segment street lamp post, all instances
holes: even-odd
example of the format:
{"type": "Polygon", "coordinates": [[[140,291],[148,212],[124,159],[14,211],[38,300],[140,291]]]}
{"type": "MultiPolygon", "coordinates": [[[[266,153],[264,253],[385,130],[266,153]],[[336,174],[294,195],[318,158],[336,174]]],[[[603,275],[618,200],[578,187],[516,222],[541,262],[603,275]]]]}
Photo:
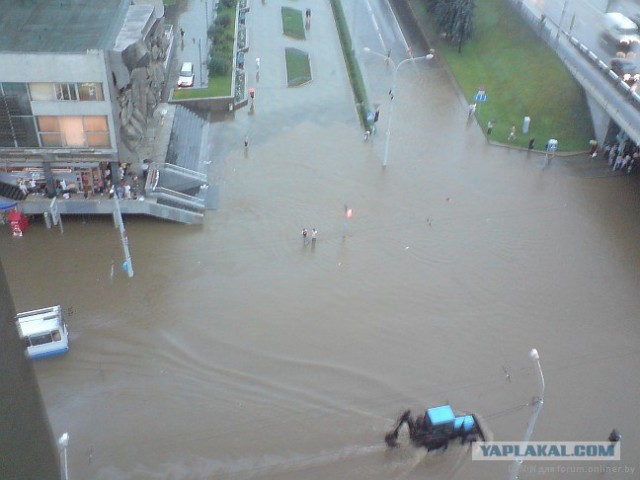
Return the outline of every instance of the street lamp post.
{"type": "Polygon", "coordinates": [[[126,269],[127,274],[129,278],[133,278],[134,274],[131,257],[128,244],[128,236],[127,236],[123,221],[118,194],[116,192],[114,199],[114,210],[113,214],[114,222],[120,233],[122,246],[124,255],[124,260],[123,265],[126,269]]]}
{"type": "MultiPolygon", "coordinates": [[[[523,442],[524,442],[522,451],[526,451],[527,446],[531,436],[538,416],[543,406],[545,386],[543,374],[541,368],[538,351],[535,348],[530,351],[530,359],[536,363],[538,376],[539,388],[539,396],[534,400],[533,411],[526,430],[523,442]]],[[[511,469],[510,480],[517,480],[520,468],[523,462],[523,458],[521,456],[515,458],[511,469]]]]}
{"type": "Polygon", "coordinates": [[[390,142],[391,128],[393,109],[393,100],[396,92],[397,84],[397,72],[402,65],[408,62],[413,62],[421,60],[430,60],[435,56],[431,53],[420,57],[413,57],[407,58],[401,61],[396,65],[392,58],[388,55],[384,55],[378,52],[373,51],[369,48],[365,46],[364,50],[366,53],[370,53],[385,59],[386,62],[391,62],[393,67],[392,86],[389,92],[390,102],[388,114],[387,125],[385,136],[385,142],[383,160],[383,168],[386,168],[388,161],[389,144],[390,142]]]}
{"type": "Polygon", "coordinates": [[[69,436],[66,431],[58,440],[58,446],[59,450],[63,455],[63,468],[64,476],[63,480],[68,480],[68,464],[67,449],[69,440],[69,436]]]}

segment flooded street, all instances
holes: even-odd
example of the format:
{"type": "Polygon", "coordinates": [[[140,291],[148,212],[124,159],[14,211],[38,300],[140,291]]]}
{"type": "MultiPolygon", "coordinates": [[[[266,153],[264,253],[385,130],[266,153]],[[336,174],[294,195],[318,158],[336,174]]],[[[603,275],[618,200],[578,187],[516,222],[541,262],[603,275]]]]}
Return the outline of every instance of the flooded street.
{"type": "MultiPolygon", "coordinates": [[[[589,178],[575,175],[558,160],[543,170],[543,157],[489,145],[476,124],[466,124],[467,112],[444,71],[436,65],[408,66],[399,71],[388,168],[381,169],[384,132],[363,143],[346,74],[338,56],[333,60],[312,58],[313,84],[289,90],[274,72],[282,67],[263,61],[255,113],[238,109],[234,118],[216,118],[208,128],[212,181],[220,188],[219,210],[208,213],[201,228],[141,218],[125,218],[135,273],[131,280],[117,267],[123,260],[118,234],[109,219],[65,219],[64,235],[36,224],[20,239],[3,232],[0,252],[18,311],[59,303],[69,310],[71,350],[66,356],[36,363],[36,371],[55,435],[69,431],[70,479],[482,479],[507,478],[510,462],[472,462],[467,449],[454,445],[447,453],[427,453],[407,446],[387,451],[383,438],[403,409],[419,410],[449,401],[456,410],[478,413],[494,440],[522,440],[532,408],[525,406],[537,392],[536,371],[527,353],[537,347],[547,384],[544,404],[532,440],[604,441],[615,426],[623,435],[621,466],[635,467],[635,473],[550,473],[544,477],[523,467],[521,478],[638,479],[640,438],[637,399],[640,394],[639,201],[637,177],[589,178]],[[315,245],[304,246],[299,233],[303,227],[320,231],[315,245]],[[345,226],[344,204],[354,211],[345,226]],[[247,133],[251,141],[245,151],[242,141],[247,133]]],[[[372,60],[367,69],[369,78],[389,73],[372,60]]],[[[385,100],[375,86],[370,95],[385,100]]]]}

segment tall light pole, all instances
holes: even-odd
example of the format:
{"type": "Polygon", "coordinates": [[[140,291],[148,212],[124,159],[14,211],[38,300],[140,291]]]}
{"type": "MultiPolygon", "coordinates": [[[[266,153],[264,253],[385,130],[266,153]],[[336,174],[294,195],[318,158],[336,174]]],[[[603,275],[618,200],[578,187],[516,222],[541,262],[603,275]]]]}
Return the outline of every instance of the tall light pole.
{"type": "Polygon", "coordinates": [[[69,436],[66,431],[58,440],[58,446],[59,450],[63,455],[63,468],[64,476],[63,480],[68,480],[68,464],[67,449],[69,440],[69,436]]]}
{"type": "MultiPolygon", "coordinates": [[[[543,406],[545,385],[540,363],[538,351],[535,348],[530,351],[530,359],[536,363],[539,385],[539,393],[538,397],[534,399],[533,411],[526,430],[523,442],[524,442],[522,450],[526,451],[527,446],[531,436],[538,416],[543,406]]],[[[519,471],[523,461],[522,456],[515,458],[511,469],[510,480],[516,480],[518,477],[519,471]]]]}
{"type": "Polygon", "coordinates": [[[124,225],[117,191],[114,197],[114,207],[113,218],[117,228],[119,229],[121,240],[124,256],[124,261],[123,265],[126,269],[127,274],[129,278],[133,278],[134,274],[131,257],[128,244],[128,237],[124,225]]]}
{"type": "Polygon", "coordinates": [[[378,52],[373,51],[369,48],[365,46],[364,50],[366,53],[370,53],[385,59],[386,62],[390,62],[393,67],[392,87],[389,91],[390,102],[388,114],[387,125],[385,136],[385,141],[383,161],[383,168],[386,168],[388,161],[388,157],[393,109],[393,102],[397,86],[397,72],[402,65],[408,62],[413,62],[421,60],[430,60],[435,56],[431,53],[420,57],[411,57],[403,60],[396,65],[392,58],[388,55],[384,55],[378,52]]]}

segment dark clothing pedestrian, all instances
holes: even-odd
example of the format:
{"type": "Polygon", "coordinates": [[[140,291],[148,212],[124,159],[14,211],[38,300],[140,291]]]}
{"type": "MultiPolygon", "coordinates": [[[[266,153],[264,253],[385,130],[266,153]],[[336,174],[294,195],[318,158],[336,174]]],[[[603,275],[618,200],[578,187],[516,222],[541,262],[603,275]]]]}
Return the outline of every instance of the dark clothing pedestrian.
{"type": "Polygon", "coordinates": [[[489,137],[492,133],[495,122],[493,120],[489,120],[487,124],[487,134],[489,137]]]}
{"type": "Polygon", "coordinates": [[[302,235],[303,240],[303,244],[306,246],[308,243],[308,232],[306,228],[303,228],[301,233],[302,235]]]}
{"type": "Polygon", "coordinates": [[[185,32],[182,28],[180,30],[181,38],[184,38],[185,32]]]}
{"type": "Polygon", "coordinates": [[[533,137],[529,139],[528,149],[531,150],[534,148],[535,138],[533,137]]]}

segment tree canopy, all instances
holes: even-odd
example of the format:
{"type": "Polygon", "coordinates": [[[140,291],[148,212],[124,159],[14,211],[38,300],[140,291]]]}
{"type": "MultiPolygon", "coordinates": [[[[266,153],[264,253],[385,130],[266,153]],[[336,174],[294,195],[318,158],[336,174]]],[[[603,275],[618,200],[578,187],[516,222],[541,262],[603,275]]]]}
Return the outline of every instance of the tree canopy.
{"type": "Polygon", "coordinates": [[[428,11],[434,15],[434,19],[439,31],[443,33],[448,40],[454,44],[458,44],[458,52],[461,52],[463,44],[470,39],[473,33],[473,23],[475,4],[475,0],[424,0],[428,11]]]}

